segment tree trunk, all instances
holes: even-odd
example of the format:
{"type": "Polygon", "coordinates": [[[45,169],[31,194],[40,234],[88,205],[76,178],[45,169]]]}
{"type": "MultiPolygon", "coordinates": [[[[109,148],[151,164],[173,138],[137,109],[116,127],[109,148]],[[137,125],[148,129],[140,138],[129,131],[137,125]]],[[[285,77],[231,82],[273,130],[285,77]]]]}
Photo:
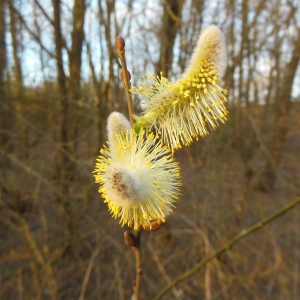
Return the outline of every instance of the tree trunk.
{"type": "Polygon", "coordinates": [[[5,30],[6,29],[5,22],[5,1],[0,1],[0,91],[1,95],[4,95],[5,89],[5,82],[4,77],[5,79],[6,61],[6,49],[5,30]]]}
{"type": "MultiPolygon", "coordinates": [[[[12,43],[13,56],[14,66],[14,83],[16,100],[15,103],[15,109],[18,114],[22,115],[26,114],[24,110],[26,106],[25,101],[23,87],[23,79],[21,63],[20,56],[19,58],[21,52],[20,49],[21,48],[19,38],[19,34],[17,26],[19,20],[17,19],[18,15],[14,6],[14,0],[8,0],[9,7],[10,25],[10,31],[12,43]]],[[[28,157],[27,133],[27,129],[24,123],[20,123],[18,127],[18,135],[19,133],[18,144],[16,148],[18,150],[19,156],[23,158],[23,159],[28,157]]]]}
{"type": "Polygon", "coordinates": [[[107,113],[106,102],[103,96],[102,95],[101,82],[98,81],[95,70],[92,60],[91,52],[89,43],[86,44],[88,58],[89,62],[89,66],[90,68],[93,91],[93,98],[95,106],[96,108],[97,106],[98,115],[95,121],[95,123],[98,133],[98,138],[96,148],[98,153],[99,148],[103,145],[105,141],[105,137],[103,133],[105,132],[106,126],[106,119],[102,118],[100,113],[105,113],[105,116],[107,113]]]}
{"type": "Polygon", "coordinates": [[[14,66],[15,86],[16,88],[16,96],[21,99],[23,92],[23,78],[22,73],[21,64],[19,56],[20,52],[20,45],[18,37],[18,31],[16,27],[17,22],[16,17],[15,9],[13,0],[8,1],[9,5],[10,25],[10,30],[12,41],[13,54],[14,66]]]}
{"type": "MultiPolygon", "coordinates": [[[[102,73],[100,76],[100,83],[99,85],[102,92],[100,102],[98,106],[98,134],[101,145],[104,143],[106,135],[106,121],[109,113],[113,111],[117,105],[114,86],[115,79],[113,67],[115,62],[117,58],[114,54],[114,45],[112,45],[111,38],[112,33],[111,30],[111,19],[112,15],[115,10],[115,6],[114,0],[106,0],[106,15],[104,14],[104,10],[101,4],[101,0],[98,0],[100,26],[104,26],[105,43],[107,48],[109,68],[108,81],[102,73]]],[[[102,43],[101,41],[101,50],[105,51],[103,46],[104,42],[104,38],[102,43]]],[[[105,63],[103,59],[102,65],[105,63]]]]}
{"type": "MultiPolygon", "coordinates": [[[[6,97],[5,83],[6,63],[6,53],[5,26],[5,1],[0,1],[0,99],[5,103],[3,104],[7,104],[8,101],[6,97]]],[[[6,130],[7,130],[9,126],[8,121],[9,119],[7,115],[7,111],[3,109],[1,104],[0,115],[0,144],[2,148],[9,141],[7,133],[6,135],[6,130]]]]}
{"type": "Polygon", "coordinates": [[[62,51],[62,39],[60,17],[60,0],[53,0],[54,16],[54,32],[56,55],[57,74],[58,88],[60,109],[59,116],[60,120],[59,125],[59,142],[65,151],[63,152],[59,151],[57,157],[57,167],[58,173],[60,180],[61,190],[64,194],[68,195],[68,180],[70,176],[69,171],[68,173],[71,163],[68,156],[64,154],[70,150],[68,139],[68,134],[67,125],[69,105],[67,89],[66,84],[66,78],[65,73],[63,68],[62,51]]]}
{"type": "MultiPolygon", "coordinates": [[[[82,58],[81,60],[82,52],[82,46],[84,38],[84,32],[83,27],[86,7],[85,4],[85,0],[75,0],[73,11],[73,18],[72,41],[72,46],[69,55],[69,63],[70,61],[69,70],[70,74],[69,81],[70,95],[71,99],[71,103],[79,101],[81,97],[81,66],[82,58]]],[[[79,120],[80,116],[76,113],[72,114],[72,122],[70,130],[71,135],[70,139],[72,147],[72,153],[76,156],[78,135],[79,124],[79,120]]],[[[77,107],[75,103],[70,108],[74,107],[76,111],[77,107]]]]}
{"type": "Polygon", "coordinates": [[[287,64],[284,70],[281,83],[278,92],[275,97],[275,119],[274,134],[273,138],[271,142],[272,148],[270,152],[272,159],[272,161],[269,160],[265,165],[257,181],[256,187],[263,191],[270,191],[274,186],[276,179],[276,174],[274,170],[274,163],[277,167],[280,162],[285,142],[286,135],[288,127],[288,117],[293,83],[297,69],[298,64],[300,59],[300,29],[298,29],[298,36],[296,41],[295,41],[291,59],[287,64]]]}
{"type": "Polygon", "coordinates": [[[160,50],[160,58],[156,66],[156,73],[159,74],[162,70],[163,76],[168,77],[170,68],[172,67],[173,57],[173,48],[176,36],[178,31],[180,27],[181,19],[181,14],[184,0],[163,0],[163,21],[161,29],[160,44],[161,45],[160,50]]]}

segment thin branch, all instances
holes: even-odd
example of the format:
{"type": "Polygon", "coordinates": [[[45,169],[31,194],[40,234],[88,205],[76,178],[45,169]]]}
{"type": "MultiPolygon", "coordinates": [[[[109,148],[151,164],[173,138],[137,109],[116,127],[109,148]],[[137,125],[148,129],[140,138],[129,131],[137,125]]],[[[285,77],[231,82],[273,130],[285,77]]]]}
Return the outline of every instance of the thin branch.
{"type": "Polygon", "coordinates": [[[79,300],[83,300],[84,298],[86,289],[90,276],[94,263],[95,260],[99,252],[100,248],[98,247],[97,247],[92,254],[91,258],[90,258],[86,272],[84,278],[82,285],[80,294],[79,299],[79,300]]]}
{"type": "Polygon", "coordinates": [[[17,9],[12,6],[12,8],[17,15],[22,24],[23,24],[25,28],[28,32],[33,38],[47,54],[52,58],[56,58],[55,54],[53,53],[45,47],[41,40],[39,36],[34,33],[29,27],[25,20],[21,14],[17,9]]]}
{"type": "MultiPolygon", "coordinates": [[[[121,78],[123,82],[127,100],[130,120],[131,126],[133,127],[135,122],[133,117],[134,113],[134,110],[132,101],[132,97],[130,91],[130,74],[127,69],[125,54],[125,42],[123,38],[119,36],[116,39],[115,45],[122,64],[121,78]]],[[[134,300],[140,300],[140,290],[142,270],[141,265],[141,247],[140,249],[141,241],[141,230],[138,230],[136,237],[136,245],[131,245],[126,243],[131,246],[135,252],[136,264],[136,279],[134,285],[134,300]]],[[[132,238],[131,236],[129,240],[132,238]]]]}
{"type": "Polygon", "coordinates": [[[50,23],[54,28],[54,23],[53,21],[42,6],[39,2],[38,0],[34,0],[34,2],[43,14],[44,16],[48,21],[49,23],[50,21],[50,23]]]}
{"type": "Polygon", "coordinates": [[[21,122],[25,124],[33,130],[55,145],[56,148],[62,153],[70,159],[70,161],[71,161],[77,164],[85,164],[83,163],[82,163],[73,156],[70,152],[66,150],[49,135],[31,122],[23,116],[23,115],[12,109],[5,103],[1,101],[0,100],[0,105],[6,110],[15,115],[21,122]]]}
{"type": "MultiPolygon", "coordinates": [[[[150,242],[147,242],[147,246],[150,251],[151,251],[153,259],[154,259],[157,265],[158,269],[163,277],[167,283],[171,283],[171,280],[166,271],[157,254],[152,246],[150,242]]],[[[173,294],[176,299],[181,299],[180,293],[178,291],[174,286],[172,289],[173,294]]]]}
{"type": "Polygon", "coordinates": [[[117,283],[118,289],[118,293],[119,295],[118,299],[120,300],[124,300],[124,291],[122,281],[119,263],[118,264],[118,260],[117,258],[114,262],[115,270],[115,275],[117,283]]]}
{"type": "Polygon", "coordinates": [[[133,284],[134,294],[134,300],[140,300],[140,293],[141,277],[142,273],[141,264],[141,251],[140,247],[141,243],[141,227],[137,232],[136,236],[135,234],[134,234],[130,231],[125,231],[124,234],[124,242],[135,251],[136,265],[136,278],[133,284]]]}
{"type": "Polygon", "coordinates": [[[121,75],[123,82],[127,100],[128,103],[129,115],[132,128],[135,122],[133,117],[134,113],[134,110],[132,100],[132,96],[130,92],[130,84],[129,79],[130,81],[129,75],[130,77],[127,67],[125,55],[125,42],[123,38],[121,37],[117,37],[116,40],[116,48],[121,61],[122,67],[122,75],[121,75]]]}
{"type": "Polygon", "coordinates": [[[298,193],[300,192],[299,188],[292,183],[289,179],[285,178],[283,174],[280,171],[270,152],[267,148],[264,141],[263,140],[260,132],[255,123],[253,119],[250,115],[246,110],[243,110],[243,112],[247,119],[248,119],[251,126],[256,136],[257,140],[260,144],[261,148],[267,157],[268,160],[272,168],[278,179],[279,179],[284,183],[288,185],[292,188],[298,193]]]}
{"type": "Polygon", "coordinates": [[[254,225],[243,230],[237,235],[223,246],[219,248],[199,262],[180,276],[175,279],[169,284],[162,289],[152,300],[157,300],[162,299],[162,297],[178,283],[188,278],[199,271],[200,269],[210,261],[218,256],[223,253],[227,251],[236,243],[250,234],[260,229],[270,222],[276,219],[284,214],[288,211],[292,209],[300,203],[300,197],[299,197],[289,203],[278,210],[273,214],[266,218],[260,221],[254,225]]]}
{"type": "Polygon", "coordinates": [[[24,163],[16,157],[13,155],[6,152],[0,148],[0,154],[3,155],[20,168],[28,174],[33,176],[39,179],[44,184],[52,189],[55,195],[59,196],[61,199],[65,199],[66,201],[70,201],[70,199],[65,195],[54,185],[46,178],[44,177],[36,171],[34,170],[29,166],[24,163]]]}
{"type": "Polygon", "coordinates": [[[142,273],[141,260],[141,233],[140,229],[137,233],[136,240],[137,238],[137,247],[133,247],[134,251],[135,251],[136,263],[136,280],[134,286],[134,300],[140,300],[140,295],[141,277],[142,273]]]}

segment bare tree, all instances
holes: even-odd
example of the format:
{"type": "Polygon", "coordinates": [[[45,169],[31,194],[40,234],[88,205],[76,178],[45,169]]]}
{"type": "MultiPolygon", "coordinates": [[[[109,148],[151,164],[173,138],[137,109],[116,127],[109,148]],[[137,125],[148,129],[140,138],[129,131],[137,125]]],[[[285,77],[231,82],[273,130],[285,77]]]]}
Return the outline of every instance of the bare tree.
{"type": "MultiPolygon", "coordinates": [[[[1,1],[0,4],[0,92],[1,100],[7,102],[7,100],[5,101],[6,97],[5,85],[6,63],[6,41],[5,32],[6,34],[5,13],[6,5],[5,1],[1,1]]],[[[4,112],[4,109],[0,109],[0,126],[1,130],[0,135],[0,141],[1,145],[5,145],[8,140],[7,134],[4,132],[7,128],[7,121],[8,121],[5,116],[8,114],[4,112]]]]}
{"type": "Polygon", "coordinates": [[[6,39],[5,35],[6,33],[5,14],[6,5],[5,1],[1,1],[0,6],[0,93],[3,97],[4,96],[5,90],[5,81],[6,63],[6,39]]]}
{"type": "Polygon", "coordinates": [[[193,48],[197,42],[198,37],[201,31],[203,24],[203,20],[205,12],[205,0],[192,0],[190,6],[187,1],[183,4],[188,10],[188,16],[189,16],[187,20],[181,20],[180,29],[180,46],[178,62],[180,70],[182,74],[188,63],[189,58],[192,54],[193,48]]]}
{"type": "MultiPolygon", "coordinates": [[[[57,78],[59,95],[60,113],[59,142],[65,151],[67,152],[70,150],[70,146],[68,142],[68,125],[69,101],[67,88],[66,77],[63,66],[62,52],[63,46],[62,42],[61,21],[60,0],[53,0],[54,16],[54,34],[56,54],[57,78]]],[[[71,162],[70,162],[68,157],[60,151],[58,153],[58,172],[60,180],[61,189],[63,193],[68,194],[68,188],[69,170],[71,162]]]]}
{"type": "Polygon", "coordinates": [[[278,91],[275,96],[275,104],[274,102],[275,116],[274,130],[270,152],[272,159],[267,161],[257,181],[257,187],[264,191],[270,191],[274,186],[277,177],[273,167],[278,167],[278,166],[282,157],[289,121],[289,112],[291,104],[292,90],[293,85],[300,58],[300,28],[297,29],[297,35],[293,43],[293,49],[291,58],[281,71],[282,73],[281,81],[279,83],[278,91]]]}
{"type": "Polygon", "coordinates": [[[159,40],[160,40],[160,58],[156,65],[156,71],[157,75],[161,70],[166,78],[168,75],[169,71],[172,66],[173,58],[173,48],[176,36],[178,32],[180,27],[181,17],[182,8],[185,0],[178,0],[174,1],[164,0],[163,3],[163,12],[162,23],[159,40]]]}
{"type": "MultiPolygon", "coordinates": [[[[21,23],[18,17],[17,8],[16,10],[14,0],[8,0],[10,21],[10,31],[12,42],[13,57],[14,67],[14,86],[16,90],[15,93],[16,98],[15,103],[15,109],[19,114],[23,115],[23,111],[25,107],[22,103],[25,101],[24,94],[23,79],[21,59],[20,57],[21,53],[20,48],[21,50],[20,35],[20,28],[17,27],[21,23]]],[[[19,155],[24,158],[28,157],[27,136],[27,128],[23,124],[19,124],[19,143],[18,147],[19,151],[19,155]]]]}
{"type": "MultiPolygon", "coordinates": [[[[113,27],[112,24],[113,20],[112,20],[115,9],[115,0],[106,0],[104,6],[100,0],[99,0],[98,1],[99,17],[100,25],[104,32],[104,36],[101,36],[102,41],[101,44],[101,51],[107,51],[108,67],[108,79],[104,79],[106,78],[104,70],[102,69],[103,73],[100,76],[99,86],[101,91],[100,101],[98,104],[98,128],[99,140],[102,144],[105,139],[105,135],[106,119],[109,113],[109,112],[113,111],[117,103],[115,85],[115,81],[114,66],[117,62],[117,58],[114,52],[114,45],[112,44],[112,40],[111,31],[113,27]]],[[[104,63],[104,58],[102,61],[102,66],[104,63]]]]}
{"type": "MultiPolygon", "coordinates": [[[[81,73],[82,51],[82,46],[84,39],[84,21],[85,13],[86,9],[85,0],[75,0],[73,10],[73,23],[71,36],[72,40],[72,44],[71,48],[69,52],[69,72],[70,74],[69,81],[70,99],[75,102],[79,100],[81,96],[81,73]]],[[[76,114],[72,114],[73,116],[70,121],[70,123],[72,119],[72,128],[69,129],[74,133],[70,137],[70,142],[72,141],[73,148],[72,151],[75,155],[77,147],[78,131],[80,125],[79,118],[76,117],[76,114]]]]}
{"type": "Polygon", "coordinates": [[[22,97],[23,91],[23,79],[20,56],[21,53],[20,48],[20,44],[18,36],[20,33],[16,26],[18,25],[17,19],[16,10],[14,6],[14,0],[8,0],[9,5],[10,23],[10,30],[12,41],[13,51],[14,67],[15,83],[16,81],[15,87],[16,85],[16,94],[18,98],[22,97]]]}

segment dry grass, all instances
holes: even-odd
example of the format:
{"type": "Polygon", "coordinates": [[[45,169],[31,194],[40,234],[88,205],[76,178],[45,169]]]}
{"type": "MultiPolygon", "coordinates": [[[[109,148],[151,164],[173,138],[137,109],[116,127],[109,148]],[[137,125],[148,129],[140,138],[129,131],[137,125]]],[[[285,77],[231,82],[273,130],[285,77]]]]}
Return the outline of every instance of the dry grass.
{"type": "MultiPolygon", "coordinates": [[[[117,220],[111,218],[93,180],[92,173],[98,149],[95,122],[96,114],[93,107],[74,107],[74,111],[81,115],[80,148],[75,159],[77,163],[73,181],[69,183],[69,192],[62,201],[70,201],[71,213],[66,213],[61,202],[59,182],[55,175],[55,153],[61,148],[56,143],[57,125],[55,100],[35,95],[23,116],[11,116],[11,137],[7,145],[3,145],[1,155],[0,256],[0,298],[5,300],[22,299],[78,299],[84,285],[86,299],[130,299],[135,273],[134,253],[123,241],[124,228],[119,227],[117,220]],[[23,157],[19,150],[18,131],[24,125],[28,139],[28,157],[23,157]]],[[[189,268],[214,249],[222,245],[242,229],[258,221],[299,195],[300,169],[299,159],[300,147],[299,103],[294,103],[281,162],[275,171],[277,175],[275,188],[266,194],[258,190],[255,184],[262,165],[268,159],[269,140],[272,133],[272,108],[249,109],[245,111],[252,117],[253,124],[244,116],[239,127],[234,124],[234,110],[229,116],[229,122],[206,138],[175,154],[181,165],[184,186],[182,198],[174,212],[161,229],[155,232],[143,232],[142,241],[143,276],[142,281],[142,299],[152,299],[163,286],[189,268]],[[266,109],[270,118],[261,118],[266,109]]],[[[223,299],[227,300],[260,299],[269,300],[290,299],[295,300],[300,297],[299,281],[300,212],[297,208],[236,245],[230,251],[211,262],[194,276],[178,285],[163,299],[223,299]]]]}

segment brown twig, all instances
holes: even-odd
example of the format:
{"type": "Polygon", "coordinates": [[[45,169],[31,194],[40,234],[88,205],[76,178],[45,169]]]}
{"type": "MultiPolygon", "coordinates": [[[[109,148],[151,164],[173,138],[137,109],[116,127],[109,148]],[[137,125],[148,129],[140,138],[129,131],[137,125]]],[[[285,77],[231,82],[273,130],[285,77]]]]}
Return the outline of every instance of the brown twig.
{"type": "Polygon", "coordinates": [[[142,273],[141,262],[141,230],[139,230],[138,229],[136,239],[137,237],[137,247],[133,247],[134,251],[135,251],[136,265],[136,278],[134,286],[134,300],[140,300],[140,295],[141,277],[142,273]]]}
{"type": "Polygon", "coordinates": [[[162,297],[178,283],[188,278],[199,271],[201,267],[207,264],[207,263],[221,254],[229,250],[236,243],[250,234],[260,229],[270,222],[276,219],[299,204],[300,204],[300,197],[299,197],[289,203],[278,210],[273,214],[250,227],[241,231],[241,232],[229,241],[223,246],[219,248],[212,253],[204,257],[201,261],[196,264],[190,269],[175,279],[169,284],[162,289],[152,300],[157,300],[162,299],[162,297]]]}
{"type": "MultiPolygon", "coordinates": [[[[152,246],[151,243],[147,242],[147,246],[150,251],[151,251],[152,255],[153,258],[157,265],[158,269],[163,277],[167,283],[171,283],[171,280],[166,271],[157,254],[155,250],[152,246]]],[[[178,291],[174,286],[172,289],[173,294],[176,299],[181,299],[180,293],[178,291]]]]}
{"type": "MultiPolygon", "coordinates": [[[[133,117],[134,113],[134,110],[132,101],[132,97],[130,91],[130,74],[127,68],[126,60],[125,55],[125,42],[122,37],[118,36],[115,43],[118,54],[122,65],[121,78],[123,82],[127,100],[130,120],[131,126],[133,127],[135,122],[133,117]]],[[[138,230],[135,237],[131,232],[127,231],[124,234],[125,243],[129,246],[135,251],[136,265],[136,277],[134,285],[134,300],[140,300],[140,290],[142,270],[141,265],[141,230],[138,230]]]]}
{"type": "Polygon", "coordinates": [[[127,99],[128,105],[129,115],[132,128],[135,122],[133,117],[134,113],[134,110],[132,101],[132,97],[130,91],[130,77],[129,79],[130,74],[127,69],[127,66],[125,56],[125,42],[123,38],[119,36],[116,39],[116,47],[122,66],[121,76],[123,81],[125,91],[127,99]]]}
{"type": "Polygon", "coordinates": [[[93,252],[88,264],[88,265],[84,278],[81,289],[80,293],[79,300],[83,300],[84,298],[86,289],[89,279],[94,263],[95,260],[99,252],[100,248],[98,246],[93,252]]]}
{"type": "Polygon", "coordinates": [[[140,247],[141,243],[141,230],[142,229],[138,230],[136,235],[130,231],[125,231],[124,234],[124,239],[125,243],[135,251],[136,265],[136,278],[133,285],[134,289],[134,300],[139,300],[140,298],[140,293],[141,277],[142,273],[141,262],[141,251],[140,247]]]}

